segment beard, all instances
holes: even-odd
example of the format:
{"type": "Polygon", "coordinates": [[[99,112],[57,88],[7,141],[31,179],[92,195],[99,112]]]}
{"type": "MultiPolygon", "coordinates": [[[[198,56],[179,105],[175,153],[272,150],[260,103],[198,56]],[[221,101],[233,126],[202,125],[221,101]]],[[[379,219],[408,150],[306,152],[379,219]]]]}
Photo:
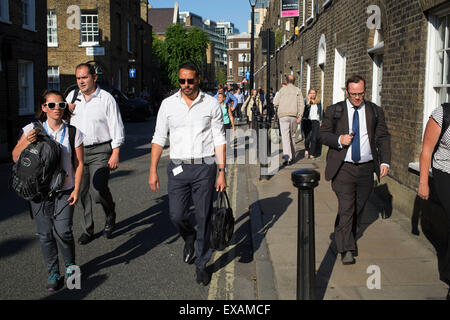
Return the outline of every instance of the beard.
{"type": "Polygon", "coordinates": [[[193,87],[189,87],[183,88],[181,89],[184,95],[188,96],[189,97],[196,95],[198,91],[198,85],[194,85],[193,87]]]}

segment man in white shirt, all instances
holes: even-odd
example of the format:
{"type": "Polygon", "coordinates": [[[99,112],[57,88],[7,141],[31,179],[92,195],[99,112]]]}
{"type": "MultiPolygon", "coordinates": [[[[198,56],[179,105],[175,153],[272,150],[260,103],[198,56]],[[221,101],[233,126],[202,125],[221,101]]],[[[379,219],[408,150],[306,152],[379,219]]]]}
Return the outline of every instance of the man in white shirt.
{"type": "Polygon", "coordinates": [[[114,98],[106,91],[96,86],[97,75],[93,66],[85,63],[76,66],[76,77],[79,90],[72,91],[67,97],[67,101],[71,102],[75,92],[78,96],[74,104],[70,104],[70,108],[73,113],[71,124],[78,128],[85,135],[84,142],[84,168],[80,196],[80,202],[84,212],[82,223],[83,233],[78,240],[78,244],[86,244],[93,240],[94,227],[92,207],[92,200],[101,204],[106,216],[106,221],[104,231],[104,237],[110,238],[115,225],[116,214],[115,209],[115,204],[108,186],[109,172],[118,168],[120,147],[124,142],[124,128],[119,108],[114,98]]]}
{"type": "Polygon", "coordinates": [[[237,97],[237,105],[236,107],[237,119],[235,120],[239,121],[242,117],[242,113],[241,108],[243,104],[245,101],[244,95],[241,91],[241,87],[240,89],[238,86],[237,91],[235,94],[236,99],[237,97]]]}
{"type": "Polygon", "coordinates": [[[171,161],[167,169],[168,179],[169,212],[171,220],[185,242],[183,257],[184,262],[191,263],[195,255],[196,275],[196,282],[207,286],[211,276],[206,270],[206,266],[212,255],[209,241],[210,225],[213,203],[214,185],[216,181],[216,190],[222,191],[226,188],[225,171],[226,142],[221,109],[216,99],[199,90],[200,78],[199,70],[194,63],[183,63],[179,69],[179,82],[182,89],[164,100],[158,113],[155,131],[152,142],[151,161],[149,179],[150,188],[156,193],[159,188],[159,180],[157,172],[157,167],[170,130],[170,155],[171,161]],[[194,205],[197,225],[197,232],[189,221],[188,212],[191,196],[194,205]],[[218,166],[219,172],[216,180],[218,166]]]}

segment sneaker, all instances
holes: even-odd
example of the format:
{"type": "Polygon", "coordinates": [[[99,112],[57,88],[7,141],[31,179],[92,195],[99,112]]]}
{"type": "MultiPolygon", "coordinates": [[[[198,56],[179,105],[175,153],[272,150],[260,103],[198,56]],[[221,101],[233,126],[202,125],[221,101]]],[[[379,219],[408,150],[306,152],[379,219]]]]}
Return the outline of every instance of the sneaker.
{"type": "Polygon", "coordinates": [[[75,264],[68,264],[67,263],[65,272],[65,276],[66,282],[69,277],[70,279],[70,276],[72,276],[74,272],[74,270],[72,270],[69,268],[75,264]]]}
{"type": "Polygon", "coordinates": [[[46,287],[48,291],[54,291],[58,290],[61,282],[61,277],[58,271],[54,270],[51,270],[46,284],[46,287]]]}

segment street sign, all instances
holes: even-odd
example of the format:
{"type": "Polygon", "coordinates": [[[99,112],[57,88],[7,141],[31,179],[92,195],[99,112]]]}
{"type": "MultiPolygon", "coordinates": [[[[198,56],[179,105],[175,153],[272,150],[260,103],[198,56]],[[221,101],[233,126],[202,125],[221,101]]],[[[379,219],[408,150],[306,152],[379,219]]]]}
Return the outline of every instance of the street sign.
{"type": "Polygon", "coordinates": [[[129,70],[129,78],[134,79],[136,76],[136,69],[132,69],[134,68],[130,69],[129,70]]]}
{"type": "Polygon", "coordinates": [[[249,80],[250,78],[250,71],[246,71],[245,74],[245,79],[249,80]]]}
{"type": "Polygon", "coordinates": [[[245,78],[244,78],[241,83],[247,83],[247,79],[245,78]]]}

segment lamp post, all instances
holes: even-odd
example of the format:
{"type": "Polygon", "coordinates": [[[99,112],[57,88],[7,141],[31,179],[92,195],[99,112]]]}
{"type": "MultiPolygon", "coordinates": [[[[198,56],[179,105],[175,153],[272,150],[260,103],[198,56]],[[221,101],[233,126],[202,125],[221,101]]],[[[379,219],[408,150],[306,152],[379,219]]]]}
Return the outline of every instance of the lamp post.
{"type": "Polygon", "coordinates": [[[254,20],[256,1],[258,0],[249,0],[252,9],[251,14],[251,54],[250,59],[251,57],[250,70],[250,92],[254,87],[254,35],[255,31],[254,20]]]}
{"type": "Polygon", "coordinates": [[[140,25],[138,30],[141,40],[141,54],[140,52],[141,58],[141,93],[144,89],[144,48],[144,41],[145,31],[143,25],[140,25]]]}

